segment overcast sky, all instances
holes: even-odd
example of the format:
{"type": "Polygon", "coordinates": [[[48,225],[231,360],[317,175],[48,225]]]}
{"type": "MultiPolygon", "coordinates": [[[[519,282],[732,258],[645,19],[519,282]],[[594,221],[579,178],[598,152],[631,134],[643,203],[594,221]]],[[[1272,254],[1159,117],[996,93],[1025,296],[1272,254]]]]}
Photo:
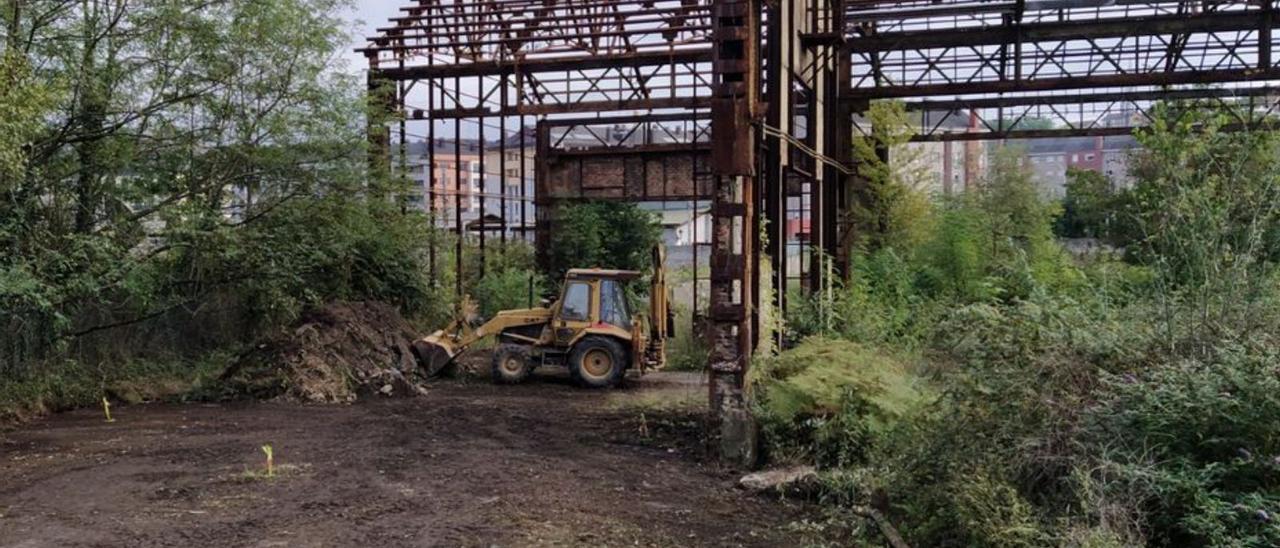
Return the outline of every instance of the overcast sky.
{"type": "Polygon", "coordinates": [[[360,74],[368,66],[363,58],[352,50],[365,45],[365,38],[374,34],[374,29],[387,25],[389,18],[399,13],[399,7],[410,4],[405,0],[355,0],[356,8],[348,17],[353,22],[352,41],[345,54],[349,62],[349,70],[360,74]]]}

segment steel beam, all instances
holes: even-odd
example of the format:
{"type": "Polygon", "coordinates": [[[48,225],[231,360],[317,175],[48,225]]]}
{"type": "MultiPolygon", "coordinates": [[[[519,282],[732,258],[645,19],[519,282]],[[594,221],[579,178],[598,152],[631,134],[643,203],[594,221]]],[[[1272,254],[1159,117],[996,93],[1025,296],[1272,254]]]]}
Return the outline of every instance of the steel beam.
{"type": "Polygon", "coordinates": [[[1091,20],[1076,20],[1048,23],[1028,23],[925,31],[909,31],[849,37],[844,44],[850,53],[878,53],[910,49],[916,50],[956,48],[1035,42],[1066,41],[1126,37],[1136,35],[1162,35],[1195,33],[1250,32],[1258,29],[1260,15],[1254,12],[1237,12],[1219,13],[1208,12],[1192,15],[1156,15],[1105,21],[1091,20]]]}
{"type": "Polygon", "coordinates": [[[1142,74],[1126,74],[1081,76],[1015,81],[998,81],[970,82],[924,85],[899,85],[860,89],[856,89],[849,94],[852,99],[903,99],[920,97],[980,94],[1042,92],[1060,90],[1074,90],[1156,86],[1202,85],[1228,83],[1264,82],[1280,80],[1280,67],[1267,70],[1246,69],[1193,72],[1166,72],[1142,74]]]}
{"type": "Polygon", "coordinates": [[[434,66],[412,66],[404,68],[377,68],[383,78],[394,80],[419,80],[461,77],[494,77],[519,73],[530,74],[608,69],[623,67],[665,66],[676,64],[687,64],[710,63],[713,57],[712,52],[705,48],[595,56],[572,56],[536,59],[512,59],[481,62],[459,62],[455,64],[438,64],[434,66]]]}

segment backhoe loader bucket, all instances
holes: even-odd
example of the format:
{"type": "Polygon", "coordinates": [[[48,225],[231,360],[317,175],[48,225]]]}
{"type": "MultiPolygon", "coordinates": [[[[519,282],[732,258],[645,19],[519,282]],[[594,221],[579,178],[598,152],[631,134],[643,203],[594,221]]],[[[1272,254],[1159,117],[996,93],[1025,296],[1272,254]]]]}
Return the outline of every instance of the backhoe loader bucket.
{"type": "Polygon", "coordinates": [[[412,350],[418,362],[428,377],[434,377],[438,375],[456,358],[459,353],[441,332],[412,343],[412,350]]]}

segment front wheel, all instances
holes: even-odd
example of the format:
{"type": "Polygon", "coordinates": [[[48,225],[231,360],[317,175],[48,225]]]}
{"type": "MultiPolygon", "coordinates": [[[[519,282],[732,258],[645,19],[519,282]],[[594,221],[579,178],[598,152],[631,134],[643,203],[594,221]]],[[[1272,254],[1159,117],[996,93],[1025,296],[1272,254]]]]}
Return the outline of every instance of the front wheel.
{"type": "Polygon", "coordinates": [[[590,388],[608,388],[616,386],[622,382],[627,366],[626,361],[626,351],[620,343],[612,338],[600,337],[588,337],[577,344],[570,355],[569,368],[572,376],[580,385],[590,388]]]}
{"type": "Polygon", "coordinates": [[[493,354],[492,369],[493,381],[498,384],[517,384],[523,382],[530,376],[532,369],[530,365],[527,347],[520,345],[505,344],[499,346],[493,354]]]}

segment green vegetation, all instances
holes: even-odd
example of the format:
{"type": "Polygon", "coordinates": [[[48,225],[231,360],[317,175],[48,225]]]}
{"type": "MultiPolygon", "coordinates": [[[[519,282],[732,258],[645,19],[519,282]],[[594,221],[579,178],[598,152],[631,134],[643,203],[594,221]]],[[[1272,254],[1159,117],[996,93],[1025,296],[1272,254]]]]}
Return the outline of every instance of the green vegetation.
{"type": "Polygon", "coordinates": [[[427,319],[442,314],[439,287],[426,278],[426,242],[436,237],[424,216],[403,213],[390,197],[399,182],[382,173],[368,174],[362,85],[334,70],[332,53],[348,43],[339,17],[347,5],[341,0],[285,0],[277,2],[56,2],[24,1],[21,10],[0,9],[0,276],[0,416],[97,404],[104,395],[122,399],[143,393],[125,384],[190,384],[262,332],[292,320],[305,307],[337,299],[375,299],[397,304],[408,314],[427,319]]]}
{"type": "Polygon", "coordinates": [[[661,239],[661,227],[653,215],[634,204],[613,202],[591,202],[564,206],[556,209],[553,234],[547,250],[548,268],[547,277],[557,280],[562,279],[565,272],[572,268],[604,268],[645,271],[651,267],[651,250],[661,239]]]}
{"type": "MultiPolygon", "coordinates": [[[[1015,150],[996,155],[988,180],[977,193],[934,202],[916,217],[892,219],[881,226],[922,227],[916,246],[896,245],[901,239],[868,237],[859,243],[852,281],[795,309],[786,323],[800,346],[757,364],[754,382],[770,456],[778,461],[812,461],[822,468],[824,500],[834,505],[879,506],[914,546],[1267,546],[1280,544],[1280,430],[1280,340],[1280,135],[1267,132],[1226,132],[1232,113],[1173,104],[1156,110],[1157,122],[1137,135],[1145,150],[1134,159],[1135,188],[1118,191],[1094,174],[1074,173],[1065,213],[1039,199],[1015,150]],[[1104,238],[1120,252],[1075,260],[1053,238],[1054,223],[1068,236],[1104,238]]],[[[910,192],[909,181],[887,181],[899,192],[910,192]]]]}
{"type": "Polygon", "coordinates": [[[271,444],[264,444],[261,448],[265,456],[265,471],[267,478],[275,478],[274,450],[271,444]]]}
{"type": "Polygon", "coordinates": [[[691,304],[674,302],[670,303],[675,313],[675,321],[676,329],[675,336],[668,342],[667,353],[668,362],[667,369],[674,371],[701,371],[705,369],[708,363],[710,348],[703,337],[698,336],[702,331],[693,327],[695,321],[691,304]]]}

